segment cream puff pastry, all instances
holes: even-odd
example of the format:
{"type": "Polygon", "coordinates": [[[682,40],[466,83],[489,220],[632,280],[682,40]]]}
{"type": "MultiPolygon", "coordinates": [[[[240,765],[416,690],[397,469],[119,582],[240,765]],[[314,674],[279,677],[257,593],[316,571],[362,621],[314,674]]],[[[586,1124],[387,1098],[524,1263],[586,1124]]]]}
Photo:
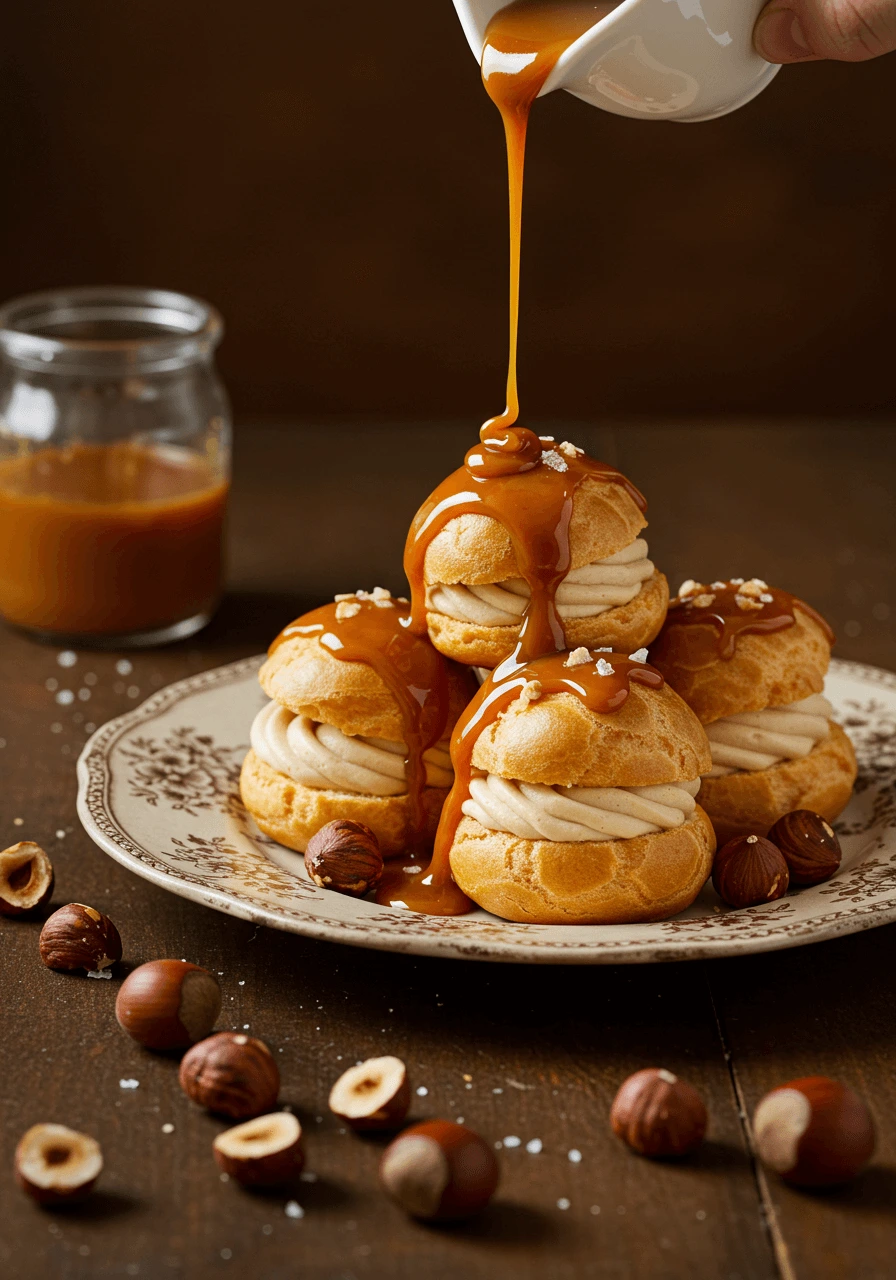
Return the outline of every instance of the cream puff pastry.
{"type": "Polygon", "coordinates": [[[701,777],[711,766],[708,742],[698,719],[646,661],[643,651],[630,656],[581,648],[575,652],[551,655],[525,664],[510,664],[486,681],[458,724],[451,746],[456,778],[442,818],[429,878],[437,890],[449,867],[456,885],[477,904],[500,917],[517,922],[585,924],[659,920],[676,914],[692,902],[709,876],[716,843],[711,824],[695,800],[701,777]]]}
{"type": "Polygon", "coordinates": [[[409,535],[404,563],[412,588],[415,624],[426,628],[434,644],[445,655],[469,665],[493,669],[522,642],[524,659],[576,646],[606,647],[627,653],[651,641],[663,623],[668,599],[667,582],[649,558],[642,496],[616,469],[588,458],[575,445],[534,437],[536,452],[517,472],[479,475],[487,456],[484,445],[469,451],[464,467],[447,478],[418,512],[409,535]]]}
{"type": "Polygon", "coordinates": [[[833,637],[825,621],[805,603],[754,578],[701,584],[688,580],[672,603],[666,625],[651,652],[651,660],[704,723],[712,754],[712,768],[704,779],[698,798],[712,820],[720,844],[742,833],[765,834],[782,815],[798,807],[812,810],[832,822],[849,801],[857,770],[854,751],[846,734],[832,719],[833,709],[823,693],[833,637]]]}
{"type": "Polygon", "coordinates": [[[366,823],[376,834],[385,857],[428,846],[435,833],[442,805],[453,778],[447,738],[475,686],[468,672],[444,659],[427,641],[407,631],[408,605],[377,588],[373,593],[359,592],[297,619],[276,639],[258,676],[270,701],[258,712],[250,731],[251,746],[241,773],[241,797],[261,830],[288,847],[303,852],[311,836],[330,820],[347,818],[366,823]]]}

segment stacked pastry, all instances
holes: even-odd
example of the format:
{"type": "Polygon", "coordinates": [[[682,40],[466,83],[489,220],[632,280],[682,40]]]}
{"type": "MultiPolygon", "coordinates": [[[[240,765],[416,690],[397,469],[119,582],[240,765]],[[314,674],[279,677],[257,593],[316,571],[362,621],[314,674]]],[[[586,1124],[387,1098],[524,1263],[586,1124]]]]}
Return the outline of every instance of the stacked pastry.
{"type": "Polygon", "coordinates": [[[809,809],[832,822],[848,803],[857,771],[853,747],[843,729],[832,720],[833,708],[823,693],[825,674],[829,665],[832,636],[824,621],[806,604],[757,580],[736,579],[704,585],[688,580],[673,603],[664,629],[650,657],[669,683],[694,710],[707,731],[713,764],[702,784],[699,799],[711,818],[721,843],[740,833],[765,833],[784,814],[795,809],[809,809]]]}

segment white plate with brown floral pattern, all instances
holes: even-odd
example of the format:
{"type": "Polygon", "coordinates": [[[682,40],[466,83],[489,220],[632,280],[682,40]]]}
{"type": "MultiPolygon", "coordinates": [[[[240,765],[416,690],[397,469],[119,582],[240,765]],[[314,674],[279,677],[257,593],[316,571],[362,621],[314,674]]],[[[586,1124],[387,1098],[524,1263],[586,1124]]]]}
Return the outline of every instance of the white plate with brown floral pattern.
{"type": "Polygon", "coordinates": [[[221,667],[170,685],[133,711],[102,726],[89,740],[78,763],[78,815],[95,843],[136,874],[179,895],[260,924],[313,937],[376,949],[497,961],[552,963],[640,963],[720,956],[787,948],[862,930],[896,920],[896,674],[843,661],[833,661],[825,689],[856,747],[860,774],[850,805],[837,823],[844,854],[840,871],[828,883],[792,892],[772,904],[736,911],[723,906],[709,884],[690,909],[665,922],[607,926],[547,926],[508,923],[479,910],[462,917],[438,919],[320,890],[306,877],[302,857],[259,833],[241,803],[238,790],[239,767],[248,748],[248,727],[265,700],[256,678],[261,656],[221,667]]]}

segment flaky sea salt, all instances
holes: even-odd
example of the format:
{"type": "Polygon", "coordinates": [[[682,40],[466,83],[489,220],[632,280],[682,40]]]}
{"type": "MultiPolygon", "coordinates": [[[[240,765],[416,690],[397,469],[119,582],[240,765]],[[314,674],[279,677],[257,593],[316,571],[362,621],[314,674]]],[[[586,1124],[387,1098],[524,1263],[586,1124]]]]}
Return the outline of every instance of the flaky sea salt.
{"type": "Polygon", "coordinates": [[[628,656],[630,660],[643,664],[647,662],[648,654],[648,649],[642,647],[628,656]]]}
{"type": "Polygon", "coordinates": [[[608,662],[602,658],[597,661],[596,668],[598,674],[605,677],[613,675],[615,671],[614,667],[608,662]]]}
{"type": "Polygon", "coordinates": [[[565,667],[570,668],[590,663],[592,659],[591,653],[586,647],[582,646],[572,651],[568,656],[564,664],[565,667]]]}
{"type": "Polygon", "coordinates": [[[285,1215],[290,1218],[296,1220],[300,1219],[304,1217],[304,1210],[300,1204],[295,1200],[289,1200],[286,1204],[284,1208],[285,1215]]]}
{"type": "Polygon", "coordinates": [[[132,1078],[121,1078],[119,1081],[120,1088],[124,1090],[132,1090],[139,1087],[139,1080],[132,1078]]]}
{"type": "Polygon", "coordinates": [[[541,459],[542,463],[554,470],[558,472],[566,472],[568,469],[568,464],[562,456],[557,450],[546,450],[542,452],[541,459]]]}

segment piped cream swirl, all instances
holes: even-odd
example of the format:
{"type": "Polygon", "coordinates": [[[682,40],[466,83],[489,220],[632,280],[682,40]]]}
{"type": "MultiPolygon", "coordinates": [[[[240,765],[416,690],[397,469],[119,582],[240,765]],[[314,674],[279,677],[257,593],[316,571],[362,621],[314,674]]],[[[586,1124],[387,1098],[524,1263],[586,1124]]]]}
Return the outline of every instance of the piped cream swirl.
{"type": "MultiPolygon", "coordinates": [[[[647,540],[640,538],[613,555],[570,572],[559,586],[556,597],[557,608],[561,619],[594,617],[612,608],[629,603],[641,590],[644,582],[653,576],[655,566],[648,558],[647,540]]],[[[529,602],[530,588],[523,579],[512,579],[497,583],[477,585],[453,584],[438,584],[427,587],[426,608],[457,620],[483,626],[515,625],[519,623],[529,602]]]]}
{"type": "Polygon", "coordinates": [[[682,826],[694,812],[701,779],[654,786],[623,788],[594,788],[551,786],[512,781],[493,774],[471,779],[470,798],[463,803],[463,812],[490,830],[507,832],[525,839],[561,842],[599,841],[632,838],[682,826]]]}
{"type": "MultiPolygon", "coordinates": [[[[393,796],[407,793],[405,762],[407,751],[405,744],[371,737],[350,737],[334,726],[296,715],[272,700],[259,711],[252,724],[250,738],[253,751],[270,767],[301,784],[312,788],[344,791],[376,796],[393,796]]],[[[424,752],[428,786],[446,788],[452,785],[453,773],[447,744],[440,744],[424,752]]]]}
{"type": "Polygon", "coordinates": [[[726,776],[738,771],[756,771],[768,768],[784,760],[804,758],[830,731],[829,719],[834,709],[823,694],[815,694],[794,703],[752,712],[741,713],[720,719],[705,726],[712,753],[713,767],[707,776],[712,777],[726,776]]]}

